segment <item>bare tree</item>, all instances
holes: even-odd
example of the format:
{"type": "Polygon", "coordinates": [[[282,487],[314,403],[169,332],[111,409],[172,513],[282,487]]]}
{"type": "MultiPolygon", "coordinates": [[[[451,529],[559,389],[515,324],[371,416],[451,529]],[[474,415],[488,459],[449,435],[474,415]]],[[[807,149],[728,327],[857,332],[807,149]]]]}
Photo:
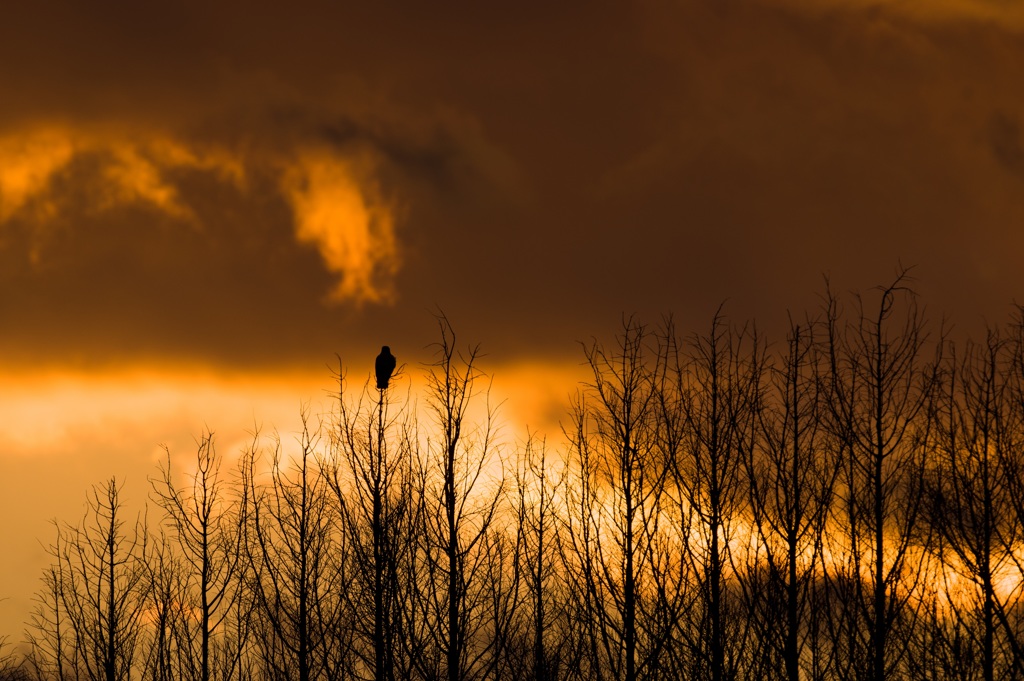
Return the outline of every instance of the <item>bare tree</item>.
{"type": "Polygon", "coordinates": [[[1022,443],[1013,418],[1011,400],[1007,399],[1012,367],[1012,346],[1002,340],[995,331],[989,333],[985,345],[969,344],[960,359],[954,351],[950,371],[943,384],[941,406],[936,409],[935,446],[933,450],[931,494],[929,520],[942,537],[937,547],[942,563],[949,613],[978,649],[982,679],[989,681],[1011,672],[1021,658],[1019,644],[1006,622],[1009,602],[997,592],[996,582],[1014,567],[1014,553],[1020,549],[1024,534],[1020,518],[1014,511],[1014,468],[1007,466],[1022,443]],[[949,584],[954,575],[964,578],[973,588],[949,584]]]}
{"type": "Polygon", "coordinates": [[[486,536],[486,551],[490,556],[486,593],[491,614],[496,664],[491,671],[494,679],[557,679],[564,677],[573,661],[571,641],[574,627],[567,610],[565,574],[561,567],[561,536],[556,498],[561,489],[557,465],[549,454],[544,440],[529,433],[516,458],[515,483],[509,490],[509,502],[495,521],[495,531],[486,536]]]}
{"type": "Polygon", "coordinates": [[[63,562],[56,558],[62,554],[63,536],[60,525],[56,525],[56,541],[50,548],[50,553],[56,560],[43,572],[41,588],[34,597],[35,602],[26,634],[29,649],[27,664],[34,678],[40,681],[51,679],[66,681],[79,678],[74,633],[67,614],[64,609],[62,592],[66,585],[63,562]]]}
{"type": "Polygon", "coordinates": [[[836,654],[834,671],[839,678],[880,680],[900,675],[916,613],[912,597],[920,575],[914,570],[913,553],[920,555],[927,540],[919,536],[929,414],[937,383],[937,364],[923,360],[927,333],[906,273],[902,271],[890,285],[878,289],[879,301],[872,312],[858,296],[856,319],[844,326],[840,323],[837,301],[829,295],[828,319],[831,384],[831,428],[844,462],[837,489],[836,527],[843,527],[842,533],[834,533],[828,548],[832,559],[826,564],[833,597],[829,611],[836,654]]]}
{"type": "Polygon", "coordinates": [[[8,650],[8,641],[6,637],[0,638],[0,681],[28,681],[32,678],[30,666],[24,658],[19,658],[8,650]]]}
{"type": "Polygon", "coordinates": [[[427,405],[435,430],[426,445],[426,471],[420,487],[423,498],[422,523],[418,531],[417,562],[411,565],[410,579],[419,586],[411,596],[408,636],[419,675],[428,678],[446,678],[451,681],[486,677],[496,663],[493,613],[484,597],[489,567],[488,540],[504,491],[503,463],[494,451],[493,412],[486,400],[489,393],[479,388],[485,378],[477,366],[479,347],[472,347],[464,352],[457,351],[455,333],[445,316],[438,318],[441,339],[435,344],[436,359],[428,371],[427,405]],[[471,421],[470,410],[483,397],[482,422],[471,421]]]}
{"type": "Polygon", "coordinates": [[[943,563],[946,555],[941,534],[934,537],[931,554],[918,567],[922,574],[917,595],[921,602],[915,627],[910,633],[905,671],[907,678],[941,681],[975,681],[983,677],[981,658],[973,618],[959,616],[951,611],[950,605],[970,607],[957,601],[956,589],[957,575],[949,572],[943,563]]]}
{"type": "Polygon", "coordinates": [[[564,668],[573,662],[570,645],[570,634],[565,625],[568,616],[565,574],[560,562],[562,545],[557,498],[563,489],[557,465],[551,458],[544,440],[531,435],[519,453],[517,461],[514,511],[518,581],[513,582],[525,591],[515,604],[522,613],[519,634],[524,645],[513,647],[509,652],[523,662],[529,659],[529,663],[515,677],[549,681],[562,677],[564,668]]]}
{"type": "Polygon", "coordinates": [[[819,569],[822,559],[822,537],[829,512],[833,486],[839,471],[839,460],[827,446],[822,420],[828,397],[824,385],[820,347],[815,336],[815,323],[801,324],[792,323],[781,363],[767,373],[768,384],[756,407],[757,430],[755,444],[744,461],[749,489],[749,506],[760,565],[756,564],[749,569],[763,571],[758,579],[752,579],[747,591],[749,616],[757,622],[757,633],[773,663],[779,660],[786,680],[799,681],[806,649],[810,654],[807,671],[812,678],[820,678],[822,665],[815,646],[805,646],[817,630],[813,608],[819,569]]]}
{"type": "Polygon", "coordinates": [[[417,477],[414,462],[419,455],[414,423],[406,405],[398,408],[394,415],[390,389],[380,389],[372,396],[367,382],[356,400],[349,400],[345,392],[343,368],[339,368],[339,410],[333,431],[335,458],[330,470],[330,483],[338,499],[353,564],[352,581],[345,594],[350,606],[355,637],[354,654],[359,658],[358,667],[376,681],[389,681],[408,677],[411,671],[402,651],[403,581],[408,578],[406,561],[412,547],[418,500],[415,495],[417,477]]]}
{"type": "Polygon", "coordinates": [[[265,488],[256,484],[255,451],[248,452],[244,481],[248,500],[245,547],[248,565],[247,585],[255,599],[256,644],[259,648],[265,678],[297,678],[302,681],[340,677],[348,667],[351,642],[341,595],[348,586],[345,537],[336,511],[331,507],[327,477],[317,459],[318,431],[310,428],[304,413],[298,453],[291,462],[284,460],[279,439],[275,439],[271,450],[269,479],[265,488]]]}
{"type": "MultiPolygon", "coordinates": [[[[166,463],[161,467],[159,478],[151,480],[153,496],[166,513],[188,570],[182,596],[188,600],[188,607],[198,618],[196,636],[186,636],[182,643],[191,647],[187,659],[191,664],[186,668],[177,670],[178,677],[206,681],[216,676],[217,669],[212,658],[213,637],[230,611],[231,601],[237,595],[241,539],[242,509],[234,504],[221,474],[221,457],[217,454],[213,432],[204,432],[198,442],[195,463],[196,468],[185,488],[177,487],[172,470],[170,452],[165,447],[166,463]]],[[[230,653],[221,649],[220,656],[230,653]]]]}
{"type": "Polygon", "coordinates": [[[148,636],[142,648],[139,665],[142,677],[156,681],[171,681],[184,677],[186,673],[192,671],[195,664],[190,644],[190,629],[188,621],[191,616],[187,606],[187,578],[179,557],[175,555],[169,540],[162,531],[147,538],[145,555],[141,563],[145,576],[143,584],[148,636]]]}
{"type": "Polygon", "coordinates": [[[692,650],[691,673],[718,681],[737,678],[748,646],[749,622],[742,611],[738,580],[743,576],[735,569],[732,542],[743,535],[736,527],[744,512],[743,462],[750,456],[756,431],[755,408],[764,355],[756,334],[732,328],[718,312],[707,335],[694,336],[678,369],[677,389],[685,394],[679,401],[683,408],[682,441],[673,454],[672,469],[681,518],[693,514],[686,527],[690,535],[686,552],[698,589],[698,598],[684,624],[692,630],[687,635],[692,650]]]}
{"type": "Polygon", "coordinates": [[[52,656],[45,664],[65,678],[84,678],[93,681],[117,681],[130,678],[140,640],[144,577],[141,560],[144,554],[145,530],[136,523],[128,530],[122,517],[124,512],[120,496],[120,486],[114,478],[91,489],[84,518],[79,525],[58,527],[57,539],[50,549],[57,565],[48,572],[46,605],[53,603],[53,613],[44,616],[53,635],[48,649],[38,647],[36,654],[52,656]]]}
{"type": "Polygon", "coordinates": [[[614,351],[609,352],[596,342],[583,350],[593,378],[578,397],[573,411],[573,429],[569,434],[574,476],[565,492],[570,509],[566,519],[566,543],[570,555],[567,578],[577,583],[574,617],[584,631],[592,678],[610,677],[632,681],[659,675],[663,653],[670,634],[668,623],[656,613],[663,604],[664,585],[656,580],[672,553],[660,531],[661,505],[668,460],[658,428],[659,408],[658,377],[664,371],[660,350],[646,348],[649,337],[644,326],[627,319],[614,351]]]}

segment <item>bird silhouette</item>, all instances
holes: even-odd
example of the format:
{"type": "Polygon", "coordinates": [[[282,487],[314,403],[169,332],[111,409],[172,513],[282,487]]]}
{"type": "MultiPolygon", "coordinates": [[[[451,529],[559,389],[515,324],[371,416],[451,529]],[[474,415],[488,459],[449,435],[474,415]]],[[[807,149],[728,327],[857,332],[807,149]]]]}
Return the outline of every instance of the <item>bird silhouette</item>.
{"type": "Polygon", "coordinates": [[[396,367],[397,361],[395,356],[391,354],[389,346],[383,346],[380,354],[376,357],[375,368],[377,387],[380,391],[388,388],[389,381],[396,367]]]}

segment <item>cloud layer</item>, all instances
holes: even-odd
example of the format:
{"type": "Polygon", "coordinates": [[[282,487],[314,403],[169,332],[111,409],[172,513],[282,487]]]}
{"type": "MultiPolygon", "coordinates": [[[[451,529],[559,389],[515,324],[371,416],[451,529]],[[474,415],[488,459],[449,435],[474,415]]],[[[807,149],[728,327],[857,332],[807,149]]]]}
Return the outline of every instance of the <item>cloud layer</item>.
{"type": "Polygon", "coordinates": [[[1014,256],[1024,244],[1024,103],[1020,94],[1022,9],[992,0],[953,0],[925,5],[872,0],[760,0],[755,2],[601,3],[524,6],[512,15],[466,2],[438,8],[307,2],[295,7],[186,3],[158,9],[116,2],[88,9],[72,2],[19,7],[0,30],[0,59],[19,66],[0,73],[0,286],[0,312],[13,330],[0,339],[6,363],[99,366],[124,362],[304,364],[387,342],[419,349],[431,340],[430,311],[442,308],[471,336],[510,354],[572,355],[576,344],[633,310],[652,318],[669,311],[696,327],[726,298],[733,317],[757,316],[763,325],[815,304],[823,271],[842,288],[868,287],[889,276],[898,263],[915,264],[928,303],[967,324],[1002,318],[1024,282],[1014,256]]]}

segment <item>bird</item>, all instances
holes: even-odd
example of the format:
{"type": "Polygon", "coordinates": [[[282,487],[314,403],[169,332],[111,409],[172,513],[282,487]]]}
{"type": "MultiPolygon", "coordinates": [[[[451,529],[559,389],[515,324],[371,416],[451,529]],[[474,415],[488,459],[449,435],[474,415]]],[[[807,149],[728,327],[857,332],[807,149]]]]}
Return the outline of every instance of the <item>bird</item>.
{"type": "Polygon", "coordinates": [[[397,361],[395,356],[391,354],[390,347],[385,345],[381,350],[375,361],[375,367],[377,387],[380,391],[388,388],[389,381],[396,367],[397,361]]]}

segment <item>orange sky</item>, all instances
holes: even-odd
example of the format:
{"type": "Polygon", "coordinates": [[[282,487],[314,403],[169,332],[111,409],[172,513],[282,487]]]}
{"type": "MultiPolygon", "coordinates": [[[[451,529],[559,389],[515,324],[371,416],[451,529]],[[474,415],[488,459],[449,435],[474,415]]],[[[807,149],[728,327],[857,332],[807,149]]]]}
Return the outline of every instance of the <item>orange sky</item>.
{"type": "Polygon", "coordinates": [[[899,262],[912,265],[933,320],[946,315],[965,330],[1005,319],[1014,301],[1022,302],[1024,233],[1024,8],[996,0],[763,0],[524,3],[499,9],[487,3],[242,3],[79,3],[68,0],[6,7],[0,36],[0,321],[0,517],[19,520],[0,524],[0,631],[19,637],[52,517],[75,518],[88,486],[113,474],[126,478],[129,497],[142,498],[161,442],[185,453],[204,424],[219,432],[222,451],[235,453],[255,421],[291,433],[302,402],[322,400],[336,351],[361,376],[383,342],[416,372],[437,335],[433,311],[444,309],[463,341],[482,343],[511,427],[557,431],[559,407],[579,376],[579,341],[614,333],[622,313],[636,312],[653,322],[671,311],[680,330],[701,330],[723,299],[732,319],[754,318],[769,335],[783,327],[787,311],[814,307],[826,272],[837,289],[866,288],[889,278],[899,262]]]}

